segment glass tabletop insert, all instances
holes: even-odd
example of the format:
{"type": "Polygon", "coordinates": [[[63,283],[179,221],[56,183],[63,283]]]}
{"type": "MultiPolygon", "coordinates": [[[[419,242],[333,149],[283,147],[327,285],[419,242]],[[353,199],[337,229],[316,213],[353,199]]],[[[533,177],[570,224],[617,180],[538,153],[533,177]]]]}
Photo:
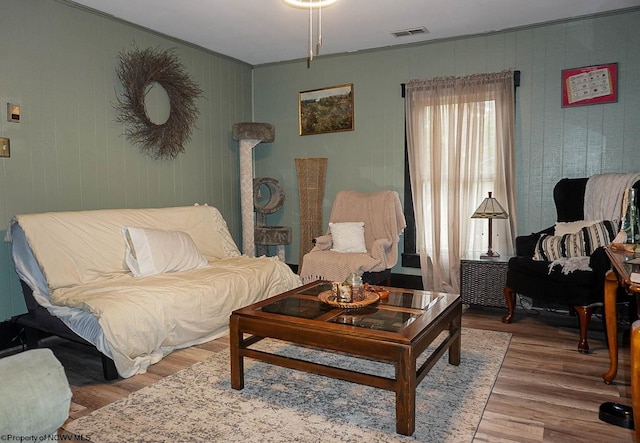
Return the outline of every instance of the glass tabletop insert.
{"type": "Polygon", "coordinates": [[[441,294],[428,292],[391,289],[388,299],[363,308],[355,309],[340,309],[321,302],[317,297],[323,291],[331,290],[331,283],[320,283],[275,301],[260,308],[264,312],[309,319],[315,319],[325,315],[332,310],[336,314],[324,318],[328,322],[391,332],[399,332],[403,330],[438,302],[444,296],[441,294]]]}
{"type": "Polygon", "coordinates": [[[312,319],[316,318],[324,314],[332,308],[317,300],[313,300],[289,296],[262,307],[261,311],[265,312],[290,316],[312,319]]]}
{"type": "Polygon", "coordinates": [[[373,307],[360,309],[353,311],[347,311],[329,320],[330,322],[344,324],[366,328],[394,332],[400,332],[420,316],[423,312],[413,313],[385,310],[373,307]]]}

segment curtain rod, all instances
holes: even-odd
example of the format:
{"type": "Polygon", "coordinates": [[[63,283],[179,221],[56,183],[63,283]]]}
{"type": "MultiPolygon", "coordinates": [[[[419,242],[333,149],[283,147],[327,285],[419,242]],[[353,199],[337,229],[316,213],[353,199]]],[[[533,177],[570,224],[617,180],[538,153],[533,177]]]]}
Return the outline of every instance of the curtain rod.
{"type": "MultiPolygon", "coordinates": [[[[514,83],[514,87],[520,87],[521,71],[517,70],[513,71],[514,83]]],[[[405,89],[406,85],[405,83],[401,83],[401,95],[404,99],[405,95],[405,89]]]]}

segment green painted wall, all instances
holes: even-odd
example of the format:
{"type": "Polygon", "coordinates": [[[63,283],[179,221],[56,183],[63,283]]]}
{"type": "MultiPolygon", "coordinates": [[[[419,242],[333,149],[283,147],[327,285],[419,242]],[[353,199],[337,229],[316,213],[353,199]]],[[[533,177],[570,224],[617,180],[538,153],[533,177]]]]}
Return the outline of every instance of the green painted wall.
{"type": "MultiPolygon", "coordinates": [[[[550,195],[558,178],[585,176],[597,173],[640,170],[640,83],[634,80],[640,77],[640,10],[493,34],[401,48],[316,58],[309,70],[304,61],[252,67],[242,63],[55,0],[0,0],[0,38],[3,42],[0,69],[0,136],[11,138],[11,159],[0,159],[0,236],[14,214],[58,210],[166,206],[208,202],[222,211],[238,244],[241,240],[237,144],[230,133],[234,122],[255,120],[276,125],[276,142],[255,147],[256,177],[274,177],[283,184],[287,196],[283,210],[268,216],[268,223],[293,227],[293,243],[286,248],[287,262],[298,263],[299,215],[294,159],[301,157],[327,157],[329,161],[324,206],[326,223],[333,198],[339,189],[393,189],[403,193],[403,104],[399,85],[412,78],[470,74],[512,68],[522,71],[522,86],[518,89],[516,145],[519,231],[524,234],[552,224],[555,214],[550,195]],[[201,114],[186,152],[173,161],[157,161],[145,157],[123,137],[124,127],[116,123],[113,103],[120,88],[115,73],[118,53],[134,46],[175,48],[188,71],[205,92],[198,104],[201,114]],[[355,94],[355,131],[302,137],[298,135],[297,104],[299,91],[353,82],[355,94]],[[567,109],[560,108],[560,73],[562,69],[618,61],[620,92],[618,103],[567,109]],[[22,124],[6,122],[6,102],[21,104],[22,124]]],[[[0,320],[25,312],[9,253],[9,245],[0,245],[0,320]]],[[[414,269],[395,268],[395,272],[416,273],[414,269]]]]}
{"type": "MultiPolygon", "coordinates": [[[[256,120],[275,124],[277,140],[256,150],[256,177],[275,177],[283,184],[287,199],[282,211],[270,216],[269,223],[293,227],[293,242],[287,249],[288,262],[298,263],[299,211],[294,161],[298,157],[328,157],[327,181],[323,211],[326,225],[333,198],[339,189],[375,190],[390,189],[403,193],[404,105],[399,85],[413,78],[429,78],[439,76],[458,76],[483,72],[496,72],[509,68],[521,71],[522,83],[517,92],[517,142],[516,147],[519,233],[529,233],[550,226],[556,220],[551,191],[555,183],[562,177],[582,177],[605,172],[627,172],[640,170],[640,46],[640,8],[620,13],[453,40],[368,52],[316,58],[308,70],[304,61],[258,66],[254,73],[254,114],[256,120]],[[353,82],[355,94],[355,131],[307,136],[298,136],[298,92],[353,82]],[[619,98],[617,103],[562,109],[561,104],[561,69],[611,62],[619,62],[619,98]]],[[[416,273],[411,269],[403,269],[398,266],[393,272],[416,273]]],[[[304,42],[301,38],[301,54],[304,54],[304,42]]]]}
{"type": "MultiPolygon", "coordinates": [[[[0,0],[0,40],[2,44],[0,68],[0,136],[11,139],[11,158],[0,158],[0,235],[4,235],[12,215],[31,212],[109,208],[156,207],[205,203],[218,207],[226,219],[236,241],[240,242],[240,228],[238,147],[231,134],[233,122],[251,121],[251,66],[146,31],[136,27],[53,0],[0,0]],[[204,92],[198,103],[200,116],[185,153],[174,160],[157,161],[146,157],[123,136],[124,127],[114,121],[117,114],[112,105],[120,88],[115,72],[118,52],[132,49],[134,44],[140,47],[174,48],[187,70],[204,92]],[[22,122],[18,124],[6,122],[6,102],[21,104],[22,122]]],[[[0,321],[26,311],[10,256],[9,244],[0,244],[0,321]]],[[[167,106],[166,100],[157,99],[157,107],[167,106]]],[[[164,111],[152,109],[150,114],[164,111]]]]}

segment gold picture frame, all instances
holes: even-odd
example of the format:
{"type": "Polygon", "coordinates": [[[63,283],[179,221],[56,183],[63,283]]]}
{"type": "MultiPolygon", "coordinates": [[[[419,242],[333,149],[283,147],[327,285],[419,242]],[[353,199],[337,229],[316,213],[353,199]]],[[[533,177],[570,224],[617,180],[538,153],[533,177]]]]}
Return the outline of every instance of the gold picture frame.
{"type": "Polygon", "coordinates": [[[300,136],[335,132],[354,131],[354,97],[353,84],[344,84],[329,87],[299,92],[299,132],[300,136]]]}

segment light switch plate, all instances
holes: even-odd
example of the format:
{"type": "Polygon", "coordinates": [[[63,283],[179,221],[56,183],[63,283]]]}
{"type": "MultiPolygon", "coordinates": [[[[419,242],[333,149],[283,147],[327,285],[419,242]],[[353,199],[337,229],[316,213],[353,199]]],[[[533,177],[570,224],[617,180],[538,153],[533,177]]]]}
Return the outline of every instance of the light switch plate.
{"type": "Polygon", "coordinates": [[[8,138],[0,137],[0,157],[10,157],[10,139],[8,138]]]}
{"type": "Polygon", "coordinates": [[[19,123],[20,121],[20,105],[18,104],[7,103],[7,121],[10,122],[19,123]]]}

